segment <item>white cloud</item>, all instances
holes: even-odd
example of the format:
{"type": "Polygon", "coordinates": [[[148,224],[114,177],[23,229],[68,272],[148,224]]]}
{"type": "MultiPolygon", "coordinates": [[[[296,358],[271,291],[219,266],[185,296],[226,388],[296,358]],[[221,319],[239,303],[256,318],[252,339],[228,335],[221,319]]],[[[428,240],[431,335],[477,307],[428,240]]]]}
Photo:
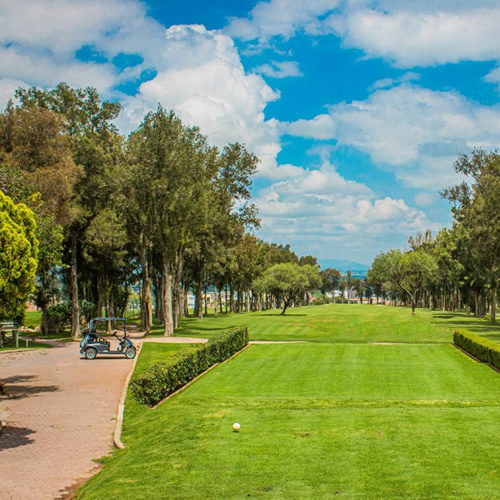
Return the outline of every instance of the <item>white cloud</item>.
{"type": "Polygon", "coordinates": [[[259,2],[252,10],[247,18],[232,18],[226,30],[227,34],[244,41],[257,40],[264,42],[276,36],[286,39],[291,38],[298,30],[314,31],[318,22],[318,16],[322,16],[336,8],[339,4],[339,0],[309,0],[305,2],[301,0],[272,0],[268,2],[259,2]]]}
{"type": "Polygon", "coordinates": [[[264,64],[257,67],[254,70],[255,73],[260,73],[266,76],[273,78],[280,79],[290,77],[304,76],[300,69],[298,63],[295,61],[273,61],[269,64],[264,64]]]}
{"type": "Polygon", "coordinates": [[[300,253],[310,252],[313,248],[319,257],[327,257],[334,254],[341,258],[351,258],[354,251],[358,259],[369,261],[376,252],[404,244],[408,235],[430,228],[436,230],[437,225],[429,221],[423,212],[409,206],[402,200],[388,197],[378,198],[366,185],[344,179],[329,162],[324,162],[319,170],[303,170],[300,176],[278,182],[260,192],[256,200],[263,222],[262,237],[270,237],[278,241],[291,243],[293,248],[300,253]],[[341,250],[335,245],[341,245],[341,250]]]}
{"type": "Polygon", "coordinates": [[[251,50],[272,46],[271,40],[277,36],[287,40],[302,31],[315,36],[333,34],[341,38],[344,46],[363,50],[368,57],[380,57],[391,61],[395,66],[407,68],[418,66],[429,66],[465,60],[477,61],[500,60],[500,40],[497,34],[497,27],[500,21],[500,7],[497,0],[449,0],[438,2],[430,0],[314,0],[307,2],[296,0],[272,0],[259,2],[246,18],[233,18],[226,29],[227,33],[246,42],[259,41],[251,50]]]}
{"type": "Polygon", "coordinates": [[[301,119],[294,122],[281,122],[279,128],[282,134],[285,135],[295,136],[325,140],[334,138],[336,129],[335,122],[329,114],[321,114],[309,120],[301,119]]]}
{"type": "Polygon", "coordinates": [[[81,0],[77,1],[59,0],[24,0],[20,2],[0,0],[0,47],[0,75],[5,78],[22,80],[41,87],[50,87],[63,80],[75,87],[95,86],[103,95],[111,96],[115,85],[124,81],[136,79],[144,69],[160,67],[163,61],[160,48],[164,40],[165,28],[148,16],[144,4],[136,0],[81,0]],[[133,68],[119,69],[112,63],[114,57],[121,54],[137,54],[142,61],[133,68]],[[81,48],[94,55],[88,60],[82,61],[76,57],[81,48]]]}
{"type": "Polygon", "coordinates": [[[109,95],[113,86],[127,78],[135,78],[144,69],[161,64],[161,55],[158,49],[164,38],[164,28],[147,15],[144,4],[136,0],[80,0],[76,2],[65,0],[24,0],[20,2],[0,0],[0,43],[2,47],[0,57],[0,73],[3,77],[27,81],[31,85],[52,86],[61,80],[78,87],[95,86],[103,93],[109,95]],[[111,63],[112,59],[122,53],[139,55],[143,61],[133,70],[129,69],[122,73],[111,63]],[[84,47],[97,56],[93,61],[79,61],[75,55],[84,47]]]}
{"type": "Polygon", "coordinates": [[[118,78],[113,64],[102,64],[86,63],[73,60],[69,60],[63,64],[48,55],[38,55],[20,50],[13,47],[4,48],[0,47],[0,74],[3,78],[27,81],[42,87],[51,87],[62,81],[72,86],[84,87],[93,86],[108,92],[118,78]]]}
{"type": "Polygon", "coordinates": [[[27,88],[30,86],[25,82],[20,80],[16,80],[5,78],[0,78],[0,108],[4,108],[7,103],[10,99],[14,100],[15,90],[21,87],[27,88]]]}
{"type": "Polygon", "coordinates": [[[473,103],[455,92],[439,92],[408,85],[402,85],[388,90],[377,90],[366,100],[334,105],[329,108],[332,119],[336,124],[336,138],[339,144],[354,147],[369,154],[372,160],[393,170],[397,176],[411,186],[438,189],[456,181],[457,177],[452,168],[453,162],[459,153],[466,153],[476,146],[487,148],[500,147],[500,106],[488,107],[473,103]]]}
{"type": "Polygon", "coordinates": [[[136,0],[80,0],[76,1],[60,0],[25,0],[18,2],[7,0],[0,0],[0,23],[2,27],[0,34],[0,43],[14,43],[20,47],[29,48],[33,51],[49,51],[54,57],[62,59],[73,56],[75,52],[83,46],[88,45],[111,57],[119,53],[138,53],[154,60],[156,49],[149,44],[154,39],[162,39],[164,28],[147,15],[145,4],[136,0]]]}
{"type": "Polygon", "coordinates": [[[500,92],[500,67],[497,67],[492,70],[484,77],[484,81],[491,83],[497,84],[497,88],[500,92]]]}
{"type": "Polygon", "coordinates": [[[385,12],[373,10],[358,10],[344,14],[334,14],[325,24],[330,25],[334,33],[342,37],[344,46],[362,49],[369,57],[381,57],[391,60],[396,66],[405,67],[426,66],[466,60],[494,60],[500,58],[500,40],[497,33],[500,16],[500,9],[496,8],[490,9],[480,8],[457,11],[443,10],[436,6],[429,12],[417,13],[410,11],[385,12]]]}
{"type": "Polygon", "coordinates": [[[369,88],[370,91],[378,90],[379,89],[390,88],[399,85],[403,83],[407,83],[412,81],[416,81],[420,79],[420,75],[416,73],[412,72],[407,72],[397,78],[386,78],[375,81],[369,88]]]}
{"type": "Polygon", "coordinates": [[[434,201],[434,197],[429,193],[425,192],[420,192],[415,196],[415,200],[416,204],[422,207],[424,207],[432,205],[434,201]]]}
{"type": "Polygon", "coordinates": [[[293,175],[294,170],[291,166],[281,167],[278,174],[276,157],[281,148],[275,120],[266,120],[264,114],[265,105],[279,97],[278,93],[271,89],[259,75],[246,73],[242,65],[237,51],[231,38],[217,31],[210,31],[201,26],[183,26],[170,27],[165,34],[165,41],[161,48],[164,59],[163,69],[152,79],[141,84],[139,94],[125,100],[124,109],[118,121],[121,131],[129,131],[139,123],[146,111],[153,109],[160,103],[166,108],[174,110],[186,123],[199,126],[202,132],[207,135],[212,143],[220,147],[235,141],[243,143],[261,159],[260,172],[264,176],[293,175]]]}
{"type": "Polygon", "coordinates": [[[484,106],[468,100],[458,93],[433,91],[409,84],[404,84],[392,88],[375,90],[366,100],[340,103],[329,107],[329,115],[321,114],[312,119],[279,124],[279,131],[283,134],[320,139],[335,139],[338,145],[353,147],[370,155],[372,161],[395,172],[396,176],[408,186],[436,190],[457,182],[459,178],[453,169],[453,164],[459,154],[468,153],[474,146],[489,149],[500,147],[500,106],[484,106]]]}

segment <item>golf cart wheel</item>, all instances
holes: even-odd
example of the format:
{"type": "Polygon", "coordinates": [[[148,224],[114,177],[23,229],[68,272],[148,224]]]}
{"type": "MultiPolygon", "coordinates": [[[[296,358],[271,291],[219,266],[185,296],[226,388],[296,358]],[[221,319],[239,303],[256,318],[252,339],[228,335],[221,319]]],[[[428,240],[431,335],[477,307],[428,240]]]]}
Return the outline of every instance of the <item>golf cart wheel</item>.
{"type": "Polygon", "coordinates": [[[126,358],[131,359],[135,358],[136,354],[136,350],[135,347],[128,347],[125,352],[125,354],[126,358]]]}
{"type": "Polygon", "coordinates": [[[95,359],[97,355],[97,351],[95,348],[91,347],[85,351],[85,358],[88,359],[95,359]]]}

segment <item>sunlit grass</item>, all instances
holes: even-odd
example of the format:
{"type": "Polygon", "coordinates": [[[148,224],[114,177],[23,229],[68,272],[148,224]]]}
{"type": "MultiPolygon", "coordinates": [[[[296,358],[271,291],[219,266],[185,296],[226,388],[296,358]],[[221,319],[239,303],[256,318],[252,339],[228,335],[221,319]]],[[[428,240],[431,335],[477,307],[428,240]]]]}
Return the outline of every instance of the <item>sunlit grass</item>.
{"type": "MultiPolygon", "coordinates": [[[[434,343],[451,342],[453,333],[456,328],[465,328],[500,342],[500,327],[490,325],[486,319],[469,316],[460,312],[444,312],[419,309],[414,317],[409,308],[371,305],[352,305],[332,305],[301,307],[289,309],[283,317],[278,310],[254,312],[250,313],[209,316],[200,321],[195,318],[186,318],[182,320],[181,327],[176,331],[176,335],[210,337],[214,331],[232,326],[243,325],[248,327],[250,340],[304,340],[316,342],[389,342],[434,343]]],[[[161,326],[155,329],[156,334],[162,334],[161,326]]]]}
{"type": "MultiPolygon", "coordinates": [[[[116,454],[99,474],[84,487],[80,494],[82,498],[245,498],[249,496],[287,498],[324,498],[338,495],[347,498],[495,498],[498,492],[500,470],[495,459],[500,442],[497,430],[500,416],[500,376],[489,367],[476,363],[448,344],[410,345],[310,344],[252,346],[228,363],[221,364],[183,392],[154,410],[138,404],[128,395],[123,436],[127,449],[116,454]],[[231,426],[236,420],[243,426],[240,433],[233,432],[231,426]]],[[[164,356],[179,350],[180,346],[149,344],[138,364],[138,373],[160,354],[164,356]]]]}

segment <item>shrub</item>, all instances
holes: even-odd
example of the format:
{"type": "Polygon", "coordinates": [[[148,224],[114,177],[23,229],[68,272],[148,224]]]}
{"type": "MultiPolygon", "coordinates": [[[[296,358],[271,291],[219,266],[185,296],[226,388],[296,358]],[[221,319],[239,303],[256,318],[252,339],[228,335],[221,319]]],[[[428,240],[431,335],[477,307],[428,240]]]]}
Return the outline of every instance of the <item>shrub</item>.
{"type": "Polygon", "coordinates": [[[312,302],[310,303],[313,305],[323,305],[328,303],[328,300],[326,300],[322,298],[318,298],[312,302]]]}
{"type": "Polygon", "coordinates": [[[63,330],[65,325],[70,323],[72,314],[71,307],[71,303],[63,303],[58,305],[49,307],[47,312],[48,318],[47,316],[48,334],[56,334],[63,330]]]}
{"type": "Polygon", "coordinates": [[[500,369],[500,344],[476,334],[465,330],[456,330],[454,334],[454,343],[468,353],[472,355],[481,361],[488,363],[496,368],[500,369]]]}
{"type": "Polygon", "coordinates": [[[246,327],[238,327],[227,331],[223,331],[217,334],[206,343],[201,345],[197,348],[182,352],[168,359],[168,361],[158,363],[147,370],[139,377],[131,382],[130,386],[134,397],[138,402],[152,406],[158,403],[216,363],[224,361],[243,348],[248,342],[248,331],[246,327]]]}

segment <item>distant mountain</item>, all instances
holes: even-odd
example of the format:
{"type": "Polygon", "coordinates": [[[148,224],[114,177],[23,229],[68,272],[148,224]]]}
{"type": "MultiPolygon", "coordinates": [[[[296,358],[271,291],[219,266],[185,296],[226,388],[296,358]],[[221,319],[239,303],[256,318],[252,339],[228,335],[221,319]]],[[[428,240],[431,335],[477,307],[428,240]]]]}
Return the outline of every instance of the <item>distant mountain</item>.
{"type": "Polygon", "coordinates": [[[330,268],[334,268],[344,273],[348,271],[348,270],[362,272],[364,275],[368,271],[370,266],[356,262],[347,260],[337,259],[317,259],[322,269],[330,268]]]}

